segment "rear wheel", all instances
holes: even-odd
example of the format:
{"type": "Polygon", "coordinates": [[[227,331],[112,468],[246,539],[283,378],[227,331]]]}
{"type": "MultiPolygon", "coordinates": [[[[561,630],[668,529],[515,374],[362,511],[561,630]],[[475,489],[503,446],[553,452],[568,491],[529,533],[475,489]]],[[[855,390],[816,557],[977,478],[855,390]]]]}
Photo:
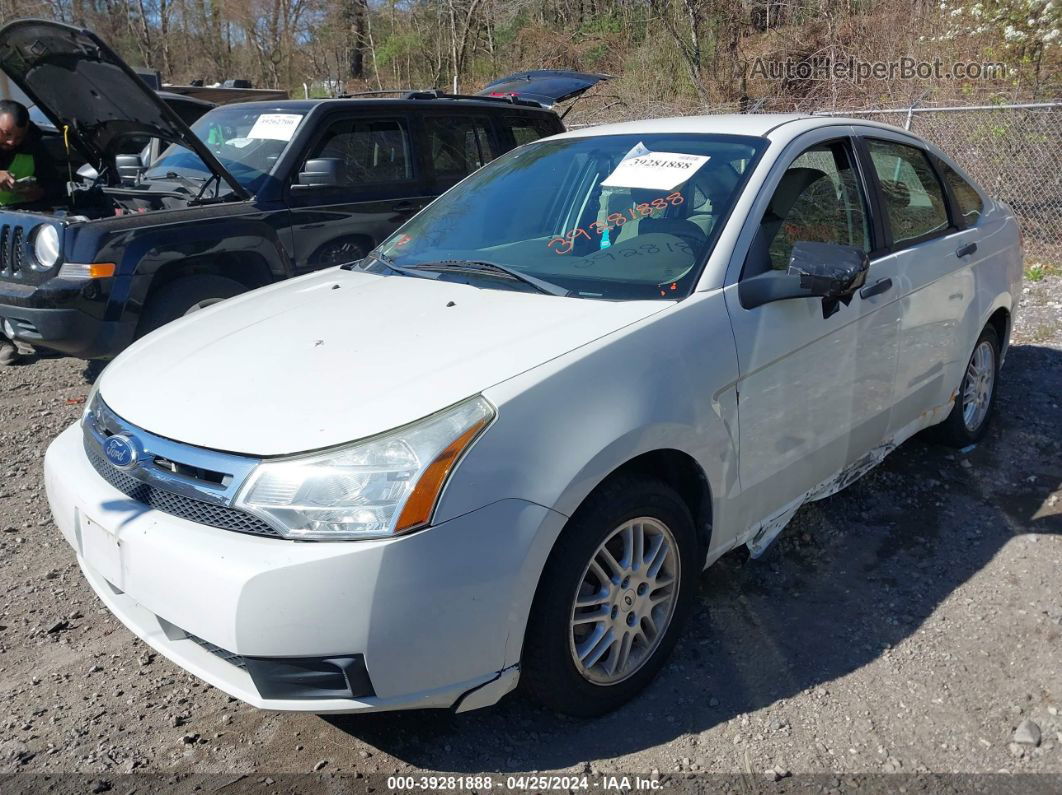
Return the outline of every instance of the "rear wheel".
{"type": "Polygon", "coordinates": [[[993,326],[986,326],[978,339],[970,358],[953,407],[947,418],[935,430],[936,439],[949,446],[961,448],[977,442],[986,434],[995,404],[995,394],[999,368],[1000,339],[993,326]]]}
{"type": "Polygon", "coordinates": [[[538,587],[523,649],[523,683],[531,698],[558,712],[585,717],[600,715],[624,704],[652,680],[674,647],[693,600],[699,571],[695,530],[687,506],[671,488],[657,480],[621,476],[591,496],[569,522],[551,554],[538,587]]]}
{"type": "Polygon", "coordinates": [[[136,336],[142,336],[180,317],[194,312],[246,291],[247,289],[243,284],[232,279],[211,274],[205,274],[180,278],[164,285],[150,295],[145,305],[136,336]]]}

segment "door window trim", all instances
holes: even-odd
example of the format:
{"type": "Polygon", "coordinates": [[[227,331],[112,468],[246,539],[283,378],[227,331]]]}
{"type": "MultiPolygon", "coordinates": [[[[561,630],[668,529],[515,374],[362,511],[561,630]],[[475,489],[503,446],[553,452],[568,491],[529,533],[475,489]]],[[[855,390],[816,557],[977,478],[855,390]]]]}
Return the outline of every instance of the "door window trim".
{"type": "Polygon", "coordinates": [[[855,134],[859,142],[860,155],[865,161],[865,169],[874,187],[874,194],[884,234],[884,244],[883,255],[892,254],[903,251],[926,242],[951,235],[961,230],[955,219],[955,214],[952,198],[933,156],[923,142],[914,138],[889,135],[889,131],[881,131],[883,135],[874,130],[873,134],[859,132],[855,134]],[[881,184],[869,150],[869,141],[877,141],[905,146],[920,151],[926,159],[942,193],[948,223],[947,227],[896,244],[893,237],[891,221],[885,208],[881,184]]]}

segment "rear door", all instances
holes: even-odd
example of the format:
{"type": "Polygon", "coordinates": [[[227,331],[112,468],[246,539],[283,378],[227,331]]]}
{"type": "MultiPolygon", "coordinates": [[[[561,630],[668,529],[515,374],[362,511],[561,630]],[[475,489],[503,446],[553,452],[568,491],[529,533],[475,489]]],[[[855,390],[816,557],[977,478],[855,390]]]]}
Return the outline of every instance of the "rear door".
{"type": "Polygon", "coordinates": [[[895,286],[901,299],[901,325],[895,401],[891,423],[891,435],[905,437],[928,421],[928,411],[945,406],[959,381],[970,352],[962,349],[962,324],[975,298],[972,264],[981,256],[973,245],[975,232],[961,229],[948,203],[947,192],[930,155],[917,140],[896,132],[865,129],[861,147],[872,179],[876,184],[891,258],[896,262],[895,286]]]}
{"type": "Polygon", "coordinates": [[[301,156],[286,191],[286,202],[290,210],[297,273],[352,261],[362,257],[430,201],[435,195],[415,155],[412,118],[401,112],[384,112],[373,114],[346,112],[327,117],[301,156]],[[308,160],[338,160],[338,181],[328,185],[301,185],[298,176],[308,160]]]}

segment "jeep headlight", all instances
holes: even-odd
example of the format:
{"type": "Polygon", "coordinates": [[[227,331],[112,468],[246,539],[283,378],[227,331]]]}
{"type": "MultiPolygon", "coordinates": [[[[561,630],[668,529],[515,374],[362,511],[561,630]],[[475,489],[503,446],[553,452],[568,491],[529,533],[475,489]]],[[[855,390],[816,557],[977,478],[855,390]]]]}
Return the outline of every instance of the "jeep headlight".
{"type": "Polygon", "coordinates": [[[458,460],[495,416],[494,408],[482,397],[476,397],[402,428],[360,442],[310,455],[262,461],[239,492],[235,506],[262,518],[287,538],[314,540],[351,540],[389,537],[421,528],[429,523],[438,498],[458,460]]]}
{"type": "Polygon", "coordinates": [[[60,254],[60,241],[58,229],[49,223],[38,226],[33,239],[34,258],[39,269],[44,270],[50,269],[58,263],[60,254]]]}

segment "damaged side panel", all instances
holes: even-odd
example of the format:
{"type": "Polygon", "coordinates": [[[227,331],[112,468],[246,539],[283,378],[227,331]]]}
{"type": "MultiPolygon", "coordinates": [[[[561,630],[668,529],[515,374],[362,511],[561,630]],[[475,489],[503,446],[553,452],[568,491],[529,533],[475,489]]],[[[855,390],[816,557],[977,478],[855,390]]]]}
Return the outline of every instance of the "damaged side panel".
{"type": "Polygon", "coordinates": [[[944,420],[950,412],[957,394],[956,389],[946,404],[922,413],[915,421],[900,430],[892,439],[877,446],[863,456],[828,479],[790,503],[770,517],[752,526],[745,535],[745,543],[752,558],[758,558],[777,537],[793,517],[801,506],[833,495],[855,482],[883,461],[885,457],[913,435],[944,420]]]}

